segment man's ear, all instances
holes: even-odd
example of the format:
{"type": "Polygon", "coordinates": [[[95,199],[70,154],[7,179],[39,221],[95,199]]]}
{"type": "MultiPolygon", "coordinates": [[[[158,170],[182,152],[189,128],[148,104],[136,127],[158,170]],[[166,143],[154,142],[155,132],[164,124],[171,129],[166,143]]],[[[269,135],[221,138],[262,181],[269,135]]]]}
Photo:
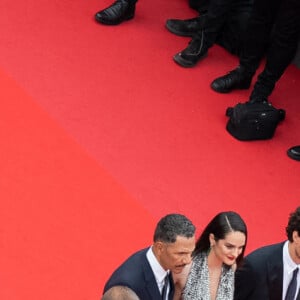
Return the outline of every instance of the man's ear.
{"type": "Polygon", "coordinates": [[[155,241],[157,242],[154,242],[153,246],[154,250],[154,252],[158,254],[159,255],[162,251],[163,253],[164,247],[164,246],[163,242],[159,241],[155,241]]]}
{"type": "Polygon", "coordinates": [[[300,238],[299,234],[295,229],[295,232],[294,230],[292,234],[293,242],[295,242],[296,244],[300,244],[300,238]]]}

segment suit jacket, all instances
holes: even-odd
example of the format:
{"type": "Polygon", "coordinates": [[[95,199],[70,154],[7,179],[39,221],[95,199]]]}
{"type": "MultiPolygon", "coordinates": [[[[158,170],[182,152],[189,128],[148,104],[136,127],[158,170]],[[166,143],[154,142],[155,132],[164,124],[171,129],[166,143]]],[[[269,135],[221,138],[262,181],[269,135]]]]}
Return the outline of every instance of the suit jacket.
{"type": "MultiPolygon", "coordinates": [[[[153,272],[149,263],[147,259],[146,254],[149,248],[147,248],[137,252],[131,256],[122,264],[115,270],[107,282],[104,288],[104,293],[109,289],[114,286],[119,285],[126,286],[133,290],[138,296],[142,300],[158,300],[162,298],[153,272]]],[[[170,278],[170,283],[169,300],[173,300],[174,290],[174,285],[173,280],[174,279],[170,278]]]]}
{"type": "Polygon", "coordinates": [[[235,287],[234,300],[282,300],[283,278],[283,248],[284,242],[264,247],[258,249],[246,256],[242,266],[237,269],[235,276],[235,287]]]}

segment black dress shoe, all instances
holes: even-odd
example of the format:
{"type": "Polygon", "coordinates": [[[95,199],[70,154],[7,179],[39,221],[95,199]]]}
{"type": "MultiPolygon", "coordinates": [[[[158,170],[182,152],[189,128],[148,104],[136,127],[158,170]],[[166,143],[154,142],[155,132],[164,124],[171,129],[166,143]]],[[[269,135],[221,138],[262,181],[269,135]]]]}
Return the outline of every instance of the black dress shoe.
{"type": "Polygon", "coordinates": [[[171,32],[175,34],[180,36],[193,37],[195,33],[196,33],[203,28],[203,21],[204,17],[203,16],[190,19],[183,20],[175,19],[170,19],[166,21],[166,28],[171,32]]]}
{"type": "Polygon", "coordinates": [[[287,154],[289,157],[295,160],[300,161],[300,145],[292,147],[289,149],[288,148],[287,154]]]}
{"type": "Polygon", "coordinates": [[[211,84],[211,88],[217,92],[222,93],[227,93],[235,89],[248,89],[250,86],[252,78],[253,75],[248,72],[244,71],[246,70],[240,66],[235,69],[231,71],[227,74],[214,80],[211,84]]]}
{"type": "Polygon", "coordinates": [[[173,58],[175,62],[181,66],[186,67],[192,67],[196,65],[200,60],[206,57],[208,52],[208,48],[204,42],[203,34],[202,33],[200,39],[198,36],[193,38],[190,42],[187,48],[180,52],[176,54],[173,58]]]}
{"type": "Polygon", "coordinates": [[[96,13],[95,18],[97,22],[108,25],[115,25],[119,24],[124,21],[132,19],[134,17],[135,9],[135,3],[133,4],[125,0],[117,0],[117,1],[107,8],[96,13]]]}

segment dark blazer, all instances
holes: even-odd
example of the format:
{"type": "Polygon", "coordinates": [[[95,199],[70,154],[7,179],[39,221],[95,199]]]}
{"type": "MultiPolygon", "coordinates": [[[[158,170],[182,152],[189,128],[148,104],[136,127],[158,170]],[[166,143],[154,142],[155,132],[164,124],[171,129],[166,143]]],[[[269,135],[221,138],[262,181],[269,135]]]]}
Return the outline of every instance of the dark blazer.
{"type": "Polygon", "coordinates": [[[235,287],[234,300],[282,300],[283,276],[283,248],[284,242],[260,248],[254,251],[245,257],[244,261],[241,267],[238,268],[235,274],[235,287]]]}
{"type": "MultiPolygon", "coordinates": [[[[104,293],[109,289],[114,286],[119,285],[126,286],[133,290],[141,300],[160,300],[162,297],[158,288],[154,274],[149,263],[147,259],[146,254],[149,248],[137,252],[131,256],[120,266],[115,270],[107,282],[104,288],[104,293]]],[[[170,284],[169,300],[173,300],[174,290],[174,283],[171,277],[170,284]]]]}

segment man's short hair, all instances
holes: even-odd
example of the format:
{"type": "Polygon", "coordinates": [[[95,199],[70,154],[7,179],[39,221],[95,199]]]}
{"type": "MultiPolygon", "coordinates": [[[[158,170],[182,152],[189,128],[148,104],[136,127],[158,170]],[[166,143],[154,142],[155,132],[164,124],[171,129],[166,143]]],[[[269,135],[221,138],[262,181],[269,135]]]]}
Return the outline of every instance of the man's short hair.
{"type": "Polygon", "coordinates": [[[154,234],[154,239],[153,237],[154,242],[161,241],[167,243],[172,243],[176,242],[177,237],[180,236],[188,238],[194,237],[195,233],[195,227],[189,219],[183,215],[179,214],[168,214],[159,221],[156,227],[154,234]]]}
{"type": "Polygon", "coordinates": [[[106,293],[102,296],[101,300],[140,300],[138,296],[135,293],[135,292],[128,287],[124,286],[115,286],[104,292],[106,293]]]}
{"type": "Polygon", "coordinates": [[[293,232],[296,231],[297,231],[299,236],[300,236],[300,207],[297,207],[295,211],[291,213],[289,219],[288,224],[286,228],[286,233],[289,241],[292,242],[293,242],[293,232]]]}

